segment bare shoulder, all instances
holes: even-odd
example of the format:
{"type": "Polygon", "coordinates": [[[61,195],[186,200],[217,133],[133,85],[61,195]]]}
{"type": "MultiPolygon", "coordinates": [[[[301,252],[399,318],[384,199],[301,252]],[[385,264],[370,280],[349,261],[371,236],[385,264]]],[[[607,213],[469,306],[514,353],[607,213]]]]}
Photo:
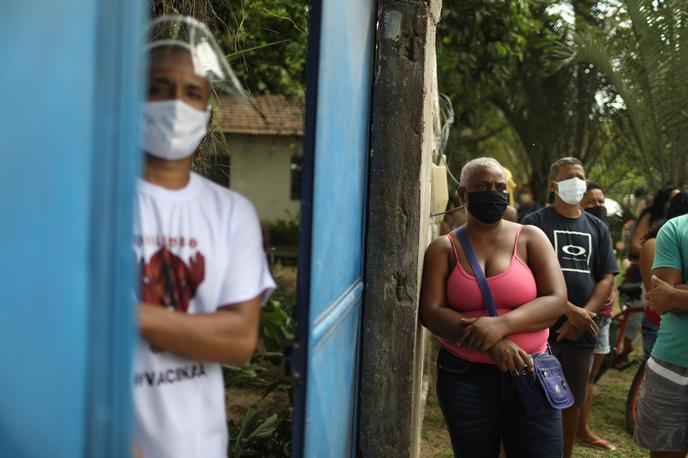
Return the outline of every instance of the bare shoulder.
{"type": "Polygon", "coordinates": [[[536,226],[529,225],[525,225],[522,231],[521,240],[519,249],[525,251],[526,255],[528,259],[543,259],[542,256],[546,256],[549,252],[553,253],[553,249],[549,239],[542,229],[536,226]]]}
{"type": "Polygon", "coordinates": [[[428,246],[425,251],[426,257],[431,255],[448,254],[452,249],[451,243],[448,238],[448,236],[439,236],[432,241],[428,246]]]}
{"type": "Polygon", "coordinates": [[[523,225],[522,233],[522,237],[524,237],[528,240],[549,240],[543,230],[536,226],[530,225],[523,225]]]}
{"type": "Polygon", "coordinates": [[[654,255],[654,254],[656,247],[656,238],[653,237],[644,241],[641,248],[641,257],[644,253],[646,256],[650,254],[654,255]]]}

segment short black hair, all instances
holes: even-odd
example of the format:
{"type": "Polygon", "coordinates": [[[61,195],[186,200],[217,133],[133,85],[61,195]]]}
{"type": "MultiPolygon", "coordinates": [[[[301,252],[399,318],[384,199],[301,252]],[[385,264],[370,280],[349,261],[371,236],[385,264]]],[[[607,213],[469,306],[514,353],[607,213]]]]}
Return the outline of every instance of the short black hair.
{"type": "Polygon", "coordinates": [[[591,181],[588,181],[587,185],[586,192],[589,191],[596,189],[598,189],[604,192],[604,190],[599,183],[591,181]]]}
{"type": "Polygon", "coordinates": [[[563,157],[553,163],[550,168],[549,179],[554,181],[559,172],[560,167],[566,165],[580,165],[584,170],[584,165],[579,159],[572,157],[563,157]]]}

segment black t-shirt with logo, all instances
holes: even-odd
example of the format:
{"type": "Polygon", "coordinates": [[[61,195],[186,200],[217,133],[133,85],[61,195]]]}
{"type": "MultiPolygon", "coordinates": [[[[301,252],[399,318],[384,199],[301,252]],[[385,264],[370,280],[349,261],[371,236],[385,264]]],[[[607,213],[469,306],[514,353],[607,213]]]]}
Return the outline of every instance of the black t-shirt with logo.
{"type": "MultiPolygon", "coordinates": [[[[522,223],[536,226],[543,230],[549,239],[556,252],[565,280],[568,292],[568,299],[573,305],[584,307],[592,295],[597,283],[606,273],[618,273],[618,267],[608,229],[602,221],[585,211],[577,218],[571,218],[563,216],[556,212],[554,207],[548,207],[530,214],[525,217],[522,223]]],[[[574,345],[592,347],[595,343],[595,338],[589,332],[575,342],[564,341],[574,345]]],[[[550,328],[550,340],[555,342],[557,335],[556,331],[567,318],[562,317],[550,328]]]]}

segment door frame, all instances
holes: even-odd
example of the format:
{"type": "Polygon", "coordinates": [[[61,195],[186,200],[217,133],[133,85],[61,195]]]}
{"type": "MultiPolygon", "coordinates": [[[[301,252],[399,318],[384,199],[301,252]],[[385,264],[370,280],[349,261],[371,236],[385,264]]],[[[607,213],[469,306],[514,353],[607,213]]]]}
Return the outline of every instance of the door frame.
{"type": "Polygon", "coordinates": [[[131,249],[135,181],[139,173],[142,160],[139,144],[139,127],[140,105],[144,95],[145,63],[142,53],[148,16],[147,3],[140,0],[120,0],[116,2],[97,2],[97,15],[95,19],[97,88],[93,93],[94,117],[92,153],[93,157],[92,179],[91,238],[88,242],[91,271],[89,279],[89,297],[91,305],[87,319],[89,348],[87,356],[85,456],[122,457],[131,456],[133,427],[132,372],[133,349],[136,336],[136,312],[132,292],[134,288],[134,263],[131,249]]]}
{"type": "Polygon", "coordinates": [[[294,316],[296,323],[296,338],[292,348],[290,370],[294,383],[294,395],[292,437],[292,457],[298,458],[303,456],[305,445],[306,417],[306,385],[308,373],[308,349],[310,329],[310,304],[313,206],[317,120],[319,68],[322,15],[322,0],[309,0],[310,9],[308,29],[306,75],[305,122],[301,193],[301,217],[299,229],[299,252],[297,264],[297,283],[296,306],[294,316]]]}

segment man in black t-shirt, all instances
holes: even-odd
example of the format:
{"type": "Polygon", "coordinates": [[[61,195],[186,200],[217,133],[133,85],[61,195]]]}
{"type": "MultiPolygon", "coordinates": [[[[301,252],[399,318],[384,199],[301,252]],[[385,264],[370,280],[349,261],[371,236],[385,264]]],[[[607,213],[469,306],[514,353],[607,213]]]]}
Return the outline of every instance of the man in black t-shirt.
{"type": "Polygon", "coordinates": [[[537,226],[545,232],[554,248],[564,275],[568,292],[568,310],[550,329],[550,344],[553,352],[560,361],[566,377],[574,396],[574,406],[563,411],[564,447],[564,457],[571,458],[581,407],[585,401],[587,384],[594,354],[595,336],[599,331],[594,318],[609,297],[612,290],[614,276],[618,271],[609,232],[601,220],[581,210],[579,203],[586,190],[585,172],[582,164],[578,159],[567,157],[554,162],[550,170],[549,190],[555,194],[554,205],[537,211],[526,216],[521,223],[537,226]]]}

